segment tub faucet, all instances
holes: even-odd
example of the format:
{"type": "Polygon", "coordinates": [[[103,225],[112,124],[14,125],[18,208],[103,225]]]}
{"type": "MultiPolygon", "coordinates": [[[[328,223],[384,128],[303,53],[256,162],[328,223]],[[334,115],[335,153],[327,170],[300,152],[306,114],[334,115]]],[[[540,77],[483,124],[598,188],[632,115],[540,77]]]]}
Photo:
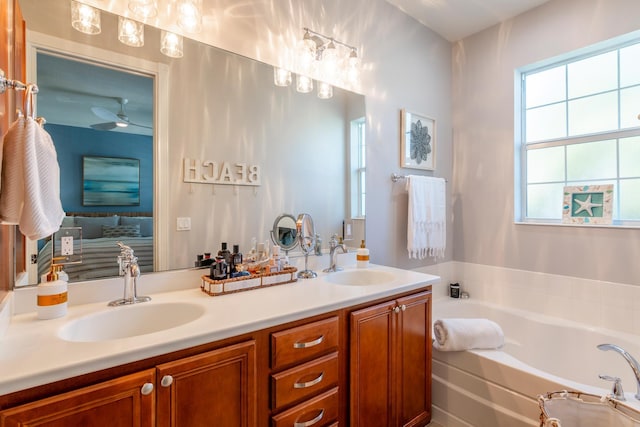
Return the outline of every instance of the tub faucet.
{"type": "Polygon", "coordinates": [[[330,263],[329,267],[323,270],[323,272],[334,272],[342,270],[342,268],[337,267],[337,249],[341,249],[343,253],[347,253],[347,248],[343,243],[339,243],[337,239],[338,237],[335,233],[331,238],[329,242],[330,254],[330,263]]]}
{"type": "Polygon", "coordinates": [[[620,354],[628,363],[633,371],[636,378],[637,386],[637,391],[634,397],[638,400],[640,400],[640,365],[636,359],[624,349],[614,344],[600,344],[596,347],[600,350],[605,351],[612,350],[620,354]]]}
{"type": "Polygon", "coordinates": [[[124,277],[124,294],[123,298],[109,302],[108,306],[118,306],[150,301],[152,299],[147,296],[137,296],[137,281],[140,276],[140,271],[137,259],[134,255],[134,250],[119,241],[117,243],[121,250],[121,252],[118,257],[119,275],[124,277]]]}

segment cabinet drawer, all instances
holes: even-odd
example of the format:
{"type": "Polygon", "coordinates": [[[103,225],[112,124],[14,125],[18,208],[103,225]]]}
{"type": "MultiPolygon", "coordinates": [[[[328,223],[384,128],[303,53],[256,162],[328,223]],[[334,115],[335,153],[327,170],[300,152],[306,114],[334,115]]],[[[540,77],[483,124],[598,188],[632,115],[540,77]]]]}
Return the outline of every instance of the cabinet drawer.
{"type": "Polygon", "coordinates": [[[272,408],[274,409],[283,407],[292,403],[310,396],[318,391],[337,384],[339,367],[338,360],[338,353],[333,353],[326,356],[287,370],[277,374],[272,375],[271,379],[272,383],[272,408]]]}
{"type": "Polygon", "coordinates": [[[276,416],[272,417],[272,427],[321,427],[331,425],[337,420],[339,408],[338,387],[332,389],[314,398],[300,404],[276,416]]]}
{"type": "Polygon", "coordinates": [[[337,348],[339,340],[339,327],[338,316],[289,329],[271,334],[271,349],[272,355],[271,364],[274,369],[304,360],[321,354],[332,349],[337,348]]]}

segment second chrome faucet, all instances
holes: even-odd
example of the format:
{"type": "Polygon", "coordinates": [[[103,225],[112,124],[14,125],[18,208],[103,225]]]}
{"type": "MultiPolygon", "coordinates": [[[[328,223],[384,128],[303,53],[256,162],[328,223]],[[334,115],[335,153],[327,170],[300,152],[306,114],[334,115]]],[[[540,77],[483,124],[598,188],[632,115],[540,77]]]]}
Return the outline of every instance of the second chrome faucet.
{"type": "Polygon", "coordinates": [[[340,249],[343,253],[347,253],[347,247],[342,243],[337,242],[338,237],[335,233],[329,241],[330,255],[329,267],[323,270],[323,272],[334,272],[342,270],[341,268],[337,267],[337,250],[340,249]]]}

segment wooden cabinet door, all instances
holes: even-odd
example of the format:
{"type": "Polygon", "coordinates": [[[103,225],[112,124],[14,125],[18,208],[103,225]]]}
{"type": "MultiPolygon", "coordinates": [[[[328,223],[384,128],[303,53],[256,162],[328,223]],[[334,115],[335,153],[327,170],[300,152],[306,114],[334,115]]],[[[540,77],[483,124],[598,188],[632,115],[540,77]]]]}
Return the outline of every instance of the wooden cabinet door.
{"type": "Polygon", "coordinates": [[[396,367],[398,378],[398,391],[395,402],[398,408],[399,421],[396,425],[405,426],[423,426],[429,422],[431,415],[431,312],[430,308],[431,292],[425,292],[398,299],[397,303],[400,308],[398,330],[399,362],[396,367]]]}
{"type": "Polygon", "coordinates": [[[155,369],[150,369],[138,373],[41,400],[0,412],[0,427],[28,427],[32,426],[45,427],[67,427],[71,426],[100,427],[107,425],[111,427],[155,427],[155,393],[153,384],[155,380],[155,369]]]}
{"type": "Polygon", "coordinates": [[[157,366],[157,390],[158,394],[157,427],[200,427],[205,426],[228,427],[252,427],[257,424],[256,367],[256,355],[255,341],[251,341],[223,348],[161,365],[157,366]]]}
{"type": "Polygon", "coordinates": [[[356,311],[351,314],[350,359],[350,426],[355,427],[386,426],[394,426],[395,415],[391,404],[394,391],[393,377],[391,367],[396,365],[397,361],[395,338],[395,330],[398,316],[394,311],[396,303],[392,301],[356,311]]]}

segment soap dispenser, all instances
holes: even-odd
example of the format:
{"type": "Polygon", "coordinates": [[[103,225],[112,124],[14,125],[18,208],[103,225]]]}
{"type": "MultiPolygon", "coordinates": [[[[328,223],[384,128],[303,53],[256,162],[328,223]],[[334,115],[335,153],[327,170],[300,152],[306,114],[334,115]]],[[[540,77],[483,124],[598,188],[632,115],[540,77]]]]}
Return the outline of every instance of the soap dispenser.
{"type": "Polygon", "coordinates": [[[61,279],[60,275],[63,265],[55,263],[65,257],[57,257],[52,259],[51,272],[47,275],[47,281],[40,283],[37,287],[37,318],[45,320],[57,318],[66,315],[67,311],[68,302],[67,282],[61,279]]]}
{"type": "Polygon", "coordinates": [[[357,249],[356,253],[357,267],[360,268],[367,268],[369,265],[369,251],[366,247],[365,244],[365,240],[362,240],[361,243],[360,248],[357,249]]]}

